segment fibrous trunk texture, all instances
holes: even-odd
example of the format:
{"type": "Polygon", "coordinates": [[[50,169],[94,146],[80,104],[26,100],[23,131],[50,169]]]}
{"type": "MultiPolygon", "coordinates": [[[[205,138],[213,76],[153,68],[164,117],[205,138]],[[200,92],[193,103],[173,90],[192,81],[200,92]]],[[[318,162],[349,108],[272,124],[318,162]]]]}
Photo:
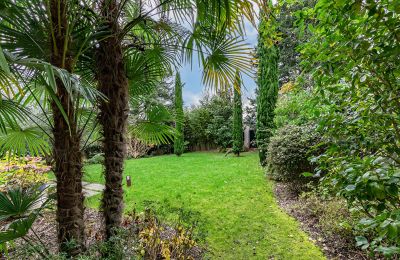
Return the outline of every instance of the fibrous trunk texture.
{"type": "Polygon", "coordinates": [[[120,29],[118,23],[118,9],[117,1],[113,0],[102,0],[101,14],[109,31],[112,35],[105,40],[101,41],[96,54],[97,60],[97,77],[100,91],[104,94],[107,100],[100,101],[100,109],[99,120],[102,126],[104,140],[103,145],[106,186],[103,195],[102,206],[105,222],[107,239],[114,235],[116,230],[121,224],[123,208],[123,191],[122,186],[124,157],[126,152],[125,136],[128,114],[128,82],[125,71],[123,57],[122,44],[119,35],[120,29]]]}
{"type": "MultiPolygon", "coordinates": [[[[78,132],[73,104],[70,96],[66,90],[61,80],[57,79],[56,82],[57,88],[56,95],[68,119],[68,123],[65,119],[61,111],[54,101],[52,103],[54,125],[53,132],[54,137],[53,154],[55,162],[54,171],[57,182],[57,211],[58,233],[58,241],[60,246],[60,250],[70,256],[74,256],[80,253],[84,247],[84,225],[83,216],[84,212],[82,188],[82,159],[80,147],[80,136],[78,132]]],[[[65,69],[71,73],[71,64],[68,52],[63,51],[68,45],[69,40],[67,36],[67,18],[66,1],[58,0],[51,0],[50,5],[51,21],[53,30],[51,56],[51,63],[55,66],[65,69]]]]}

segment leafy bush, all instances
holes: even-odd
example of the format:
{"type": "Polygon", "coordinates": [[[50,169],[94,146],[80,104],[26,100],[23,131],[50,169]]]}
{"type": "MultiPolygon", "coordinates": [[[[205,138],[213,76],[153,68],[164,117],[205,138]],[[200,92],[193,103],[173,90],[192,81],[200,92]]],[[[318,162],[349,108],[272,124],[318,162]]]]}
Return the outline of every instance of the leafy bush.
{"type": "Polygon", "coordinates": [[[353,157],[349,155],[344,155],[343,152],[333,152],[333,145],[329,151],[317,158],[321,168],[325,169],[329,174],[322,180],[326,188],[346,198],[350,206],[355,210],[363,213],[364,217],[359,219],[357,227],[364,235],[357,237],[357,244],[364,249],[369,248],[381,253],[389,255],[400,253],[400,249],[396,245],[400,245],[400,210],[399,197],[398,193],[400,188],[400,169],[389,159],[373,155],[367,155],[362,158],[353,157]],[[371,233],[374,234],[371,239],[366,239],[371,233]],[[326,168],[327,165],[333,168],[326,168]]]}
{"type": "Polygon", "coordinates": [[[363,211],[367,217],[360,219],[359,227],[366,233],[373,232],[373,237],[361,236],[357,237],[357,244],[363,248],[389,255],[400,254],[400,141],[400,106],[399,102],[400,84],[399,78],[400,68],[398,49],[399,44],[398,29],[400,11],[398,0],[373,1],[321,1],[317,2],[316,9],[309,9],[299,14],[299,25],[304,27],[304,20],[310,19],[315,22],[307,27],[313,34],[302,48],[301,52],[305,59],[303,63],[314,76],[318,102],[329,105],[329,110],[321,114],[320,130],[330,139],[330,146],[323,156],[316,158],[321,168],[328,173],[324,183],[333,192],[342,195],[353,209],[363,211]]]}
{"type": "Polygon", "coordinates": [[[309,90],[296,89],[288,91],[287,93],[281,93],[279,97],[275,111],[275,116],[274,120],[277,127],[278,128],[289,124],[294,125],[300,125],[307,124],[311,122],[315,121],[315,117],[323,107],[320,105],[316,106],[315,100],[313,98],[309,90]]]}
{"type": "Polygon", "coordinates": [[[400,252],[400,210],[399,194],[400,186],[400,162],[398,138],[399,133],[395,126],[399,124],[398,115],[392,115],[386,112],[392,110],[388,103],[376,104],[376,97],[370,93],[369,88],[362,88],[354,89],[351,85],[345,84],[326,86],[323,92],[316,97],[323,103],[330,104],[327,110],[320,114],[319,131],[324,134],[329,141],[328,148],[325,153],[312,159],[317,163],[320,170],[327,173],[323,183],[327,190],[344,197],[353,209],[364,213],[365,217],[360,219],[358,228],[366,234],[375,234],[368,240],[367,235],[358,237],[357,242],[362,248],[390,255],[400,252]]]}
{"type": "Polygon", "coordinates": [[[7,158],[0,161],[0,191],[4,191],[8,188],[13,186],[20,187],[24,189],[33,186],[44,184],[49,181],[48,180],[47,174],[50,170],[50,166],[45,165],[40,157],[23,157],[19,158],[7,158]]]}
{"type": "Polygon", "coordinates": [[[311,180],[302,173],[311,173],[315,170],[315,165],[311,164],[308,158],[312,155],[319,152],[314,147],[321,141],[320,136],[318,132],[316,132],[314,127],[310,125],[296,126],[292,125],[288,125],[278,130],[275,135],[271,138],[267,153],[267,174],[278,180],[280,180],[295,183],[303,183],[311,180]]]}
{"type": "Polygon", "coordinates": [[[185,139],[188,143],[189,149],[194,150],[201,148],[215,148],[215,146],[219,148],[223,151],[232,145],[232,127],[233,103],[227,92],[216,96],[210,97],[206,96],[200,101],[200,105],[197,106],[185,111],[185,116],[184,133],[185,139]]]}
{"type": "Polygon", "coordinates": [[[86,161],[87,164],[99,164],[104,162],[104,155],[103,153],[99,153],[97,154],[96,154],[91,158],[86,161]]]}

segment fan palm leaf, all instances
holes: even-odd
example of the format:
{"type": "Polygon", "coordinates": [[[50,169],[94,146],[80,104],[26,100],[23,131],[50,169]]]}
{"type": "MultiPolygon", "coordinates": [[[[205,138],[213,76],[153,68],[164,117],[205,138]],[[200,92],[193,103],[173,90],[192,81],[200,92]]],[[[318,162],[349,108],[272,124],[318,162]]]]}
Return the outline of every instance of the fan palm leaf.
{"type": "Polygon", "coordinates": [[[18,189],[11,189],[5,192],[0,192],[0,221],[6,221],[10,222],[7,226],[6,230],[0,232],[0,244],[17,239],[26,235],[27,235],[37,217],[43,209],[47,207],[49,199],[43,200],[44,190],[41,190],[34,186],[33,188],[24,190],[18,189]]]}
{"type": "Polygon", "coordinates": [[[8,152],[15,155],[22,156],[28,154],[34,156],[41,156],[50,154],[51,150],[49,144],[49,140],[43,132],[43,130],[35,126],[27,127],[14,126],[13,128],[8,128],[6,134],[0,135],[0,154],[4,154],[8,152]]]}

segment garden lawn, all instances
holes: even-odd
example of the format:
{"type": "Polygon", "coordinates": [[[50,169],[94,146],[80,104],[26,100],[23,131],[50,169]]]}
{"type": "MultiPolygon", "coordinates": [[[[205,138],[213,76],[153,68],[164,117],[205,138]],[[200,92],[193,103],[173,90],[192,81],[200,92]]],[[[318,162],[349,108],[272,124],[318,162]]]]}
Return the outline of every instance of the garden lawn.
{"type": "MultiPolygon", "coordinates": [[[[258,155],[254,153],[244,153],[239,158],[231,156],[225,157],[222,153],[202,152],[184,154],[180,157],[171,155],[125,161],[125,174],[132,176],[132,186],[128,188],[124,185],[125,212],[130,211],[135,208],[139,211],[143,210],[143,201],[161,201],[168,200],[172,205],[181,206],[199,212],[206,221],[205,227],[208,232],[206,241],[210,252],[207,256],[212,259],[315,259],[324,259],[323,255],[317,246],[310,242],[306,234],[300,230],[297,222],[282,211],[277,204],[273,192],[273,183],[266,179],[262,169],[258,165],[258,155]]],[[[85,167],[85,181],[103,183],[102,170],[100,165],[90,165],[85,167]]],[[[88,198],[87,203],[90,207],[98,207],[100,195],[88,198]]]]}

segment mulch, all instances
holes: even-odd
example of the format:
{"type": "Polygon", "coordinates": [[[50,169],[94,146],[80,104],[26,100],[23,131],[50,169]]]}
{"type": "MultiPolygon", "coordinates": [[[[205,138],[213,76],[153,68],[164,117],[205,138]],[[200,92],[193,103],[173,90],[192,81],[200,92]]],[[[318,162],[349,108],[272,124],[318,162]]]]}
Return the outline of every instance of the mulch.
{"type": "MultiPolygon", "coordinates": [[[[35,222],[32,227],[32,228],[46,247],[50,252],[55,253],[58,251],[57,236],[57,229],[56,216],[55,211],[47,211],[40,216],[35,222]]],[[[84,213],[85,229],[86,243],[86,247],[94,244],[94,243],[103,239],[103,218],[100,212],[93,209],[87,208],[84,213]]],[[[31,236],[35,235],[31,231],[29,234],[31,236]]]]}
{"type": "MultiPolygon", "coordinates": [[[[54,210],[43,213],[35,222],[32,227],[37,236],[51,253],[58,253],[57,232],[57,228],[56,215],[54,210]]],[[[85,226],[86,246],[87,248],[104,239],[104,224],[102,213],[94,209],[86,208],[84,216],[85,226]]],[[[163,230],[161,231],[160,238],[165,239],[172,240],[173,237],[177,235],[176,230],[169,226],[163,224],[163,230]]],[[[202,259],[205,252],[205,249],[198,246],[195,246],[189,250],[189,254],[194,260],[202,259]]],[[[132,228],[134,224],[129,218],[123,220],[123,228],[132,228]]],[[[17,240],[17,244],[23,245],[25,243],[22,239],[17,240]]],[[[30,230],[29,236],[36,237],[34,233],[30,230]]],[[[0,255],[0,259],[2,259],[1,254],[0,255]]]]}
{"type": "Polygon", "coordinates": [[[328,259],[353,260],[373,259],[366,254],[366,252],[359,249],[354,246],[355,241],[351,241],[336,234],[329,235],[324,233],[318,226],[318,218],[309,215],[298,209],[301,203],[297,194],[290,189],[287,184],[283,183],[277,182],[274,190],[278,203],[283,210],[293,217],[298,220],[303,231],[307,233],[312,241],[320,247],[328,259]]]}

